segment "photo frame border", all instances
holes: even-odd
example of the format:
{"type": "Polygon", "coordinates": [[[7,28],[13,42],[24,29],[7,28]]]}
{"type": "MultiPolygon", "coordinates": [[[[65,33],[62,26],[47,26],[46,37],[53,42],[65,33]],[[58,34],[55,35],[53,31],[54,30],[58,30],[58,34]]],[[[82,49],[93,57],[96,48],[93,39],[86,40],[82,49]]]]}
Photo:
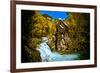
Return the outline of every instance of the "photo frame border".
{"type": "Polygon", "coordinates": [[[97,67],[97,6],[91,5],[83,5],[79,4],[81,5],[77,4],[69,4],[55,3],[40,2],[28,1],[11,1],[11,12],[10,16],[11,14],[10,18],[11,17],[10,21],[11,19],[10,23],[11,22],[10,39],[11,43],[10,41],[11,54],[9,55],[11,55],[11,59],[10,64],[11,68],[10,66],[11,69],[10,69],[12,73],[15,72],[23,72],[36,71],[40,71],[53,70],[68,69],[84,68],[97,67]],[[17,4],[26,5],[37,5],[46,6],[65,7],[80,8],[85,8],[94,9],[94,64],[88,65],[82,65],[68,66],[64,66],[50,67],[45,67],[41,68],[43,67],[37,68],[30,68],[20,69],[16,69],[16,6],[17,4]]]}

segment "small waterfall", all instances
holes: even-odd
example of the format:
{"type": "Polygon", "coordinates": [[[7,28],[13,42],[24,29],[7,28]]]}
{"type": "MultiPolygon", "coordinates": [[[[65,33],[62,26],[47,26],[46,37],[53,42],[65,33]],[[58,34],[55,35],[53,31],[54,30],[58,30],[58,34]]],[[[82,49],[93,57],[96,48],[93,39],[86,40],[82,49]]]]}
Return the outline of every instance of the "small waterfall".
{"type": "Polygon", "coordinates": [[[78,58],[79,56],[79,54],[71,54],[61,55],[60,53],[56,52],[52,52],[50,48],[47,44],[47,41],[45,41],[41,43],[37,49],[40,53],[40,54],[42,61],[42,62],[46,62],[59,61],[65,61],[74,60],[78,58]]]}
{"type": "Polygon", "coordinates": [[[42,42],[44,43],[41,43],[37,50],[40,52],[41,58],[43,62],[48,61],[49,61],[49,59],[52,54],[52,53],[49,47],[46,42],[42,42]]]}

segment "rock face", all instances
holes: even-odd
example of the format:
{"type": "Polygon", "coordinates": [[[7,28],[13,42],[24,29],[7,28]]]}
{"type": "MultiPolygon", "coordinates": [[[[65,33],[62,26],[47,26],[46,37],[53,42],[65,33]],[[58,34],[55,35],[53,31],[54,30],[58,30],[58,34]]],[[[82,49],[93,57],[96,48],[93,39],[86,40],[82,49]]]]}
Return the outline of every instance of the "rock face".
{"type": "Polygon", "coordinates": [[[69,45],[70,47],[72,44],[71,40],[69,36],[69,31],[67,31],[71,28],[68,26],[69,25],[64,22],[65,21],[59,20],[56,25],[57,26],[56,37],[56,45],[57,43],[56,47],[57,51],[64,51],[64,52],[70,49],[69,45]]]}

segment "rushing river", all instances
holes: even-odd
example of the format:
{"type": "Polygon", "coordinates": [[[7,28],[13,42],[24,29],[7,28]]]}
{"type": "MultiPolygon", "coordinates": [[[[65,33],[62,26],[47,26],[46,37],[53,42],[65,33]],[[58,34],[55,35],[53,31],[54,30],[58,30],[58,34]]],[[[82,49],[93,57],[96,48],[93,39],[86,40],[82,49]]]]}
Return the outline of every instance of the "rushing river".
{"type": "Polygon", "coordinates": [[[49,46],[48,47],[46,40],[44,43],[43,41],[37,49],[40,53],[40,54],[42,61],[42,62],[46,62],[59,61],[65,61],[74,60],[78,58],[79,56],[79,54],[67,54],[61,55],[60,53],[56,52],[52,52],[49,46]]]}

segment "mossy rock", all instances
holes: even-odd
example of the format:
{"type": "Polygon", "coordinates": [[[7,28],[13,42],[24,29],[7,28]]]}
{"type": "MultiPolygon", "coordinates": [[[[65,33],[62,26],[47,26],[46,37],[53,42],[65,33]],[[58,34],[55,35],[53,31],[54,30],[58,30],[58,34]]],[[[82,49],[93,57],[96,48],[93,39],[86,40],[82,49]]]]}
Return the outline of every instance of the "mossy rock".
{"type": "Polygon", "coordinates": [[[25,47],[25,50],[27,54],[27,59],[30,59],[27,61],[32,62],[41,62],[41,59],[39,51],[35,50],[36,49],[31,49],[27,47],[25,47]]]}
{"type": "Polygon", "coordinates": [[[31,57],[32,55],[32,60],[36,62],[40,62],[41,60],[40,54],[39,51],[36,50],[32,51],[31,57]]]}

